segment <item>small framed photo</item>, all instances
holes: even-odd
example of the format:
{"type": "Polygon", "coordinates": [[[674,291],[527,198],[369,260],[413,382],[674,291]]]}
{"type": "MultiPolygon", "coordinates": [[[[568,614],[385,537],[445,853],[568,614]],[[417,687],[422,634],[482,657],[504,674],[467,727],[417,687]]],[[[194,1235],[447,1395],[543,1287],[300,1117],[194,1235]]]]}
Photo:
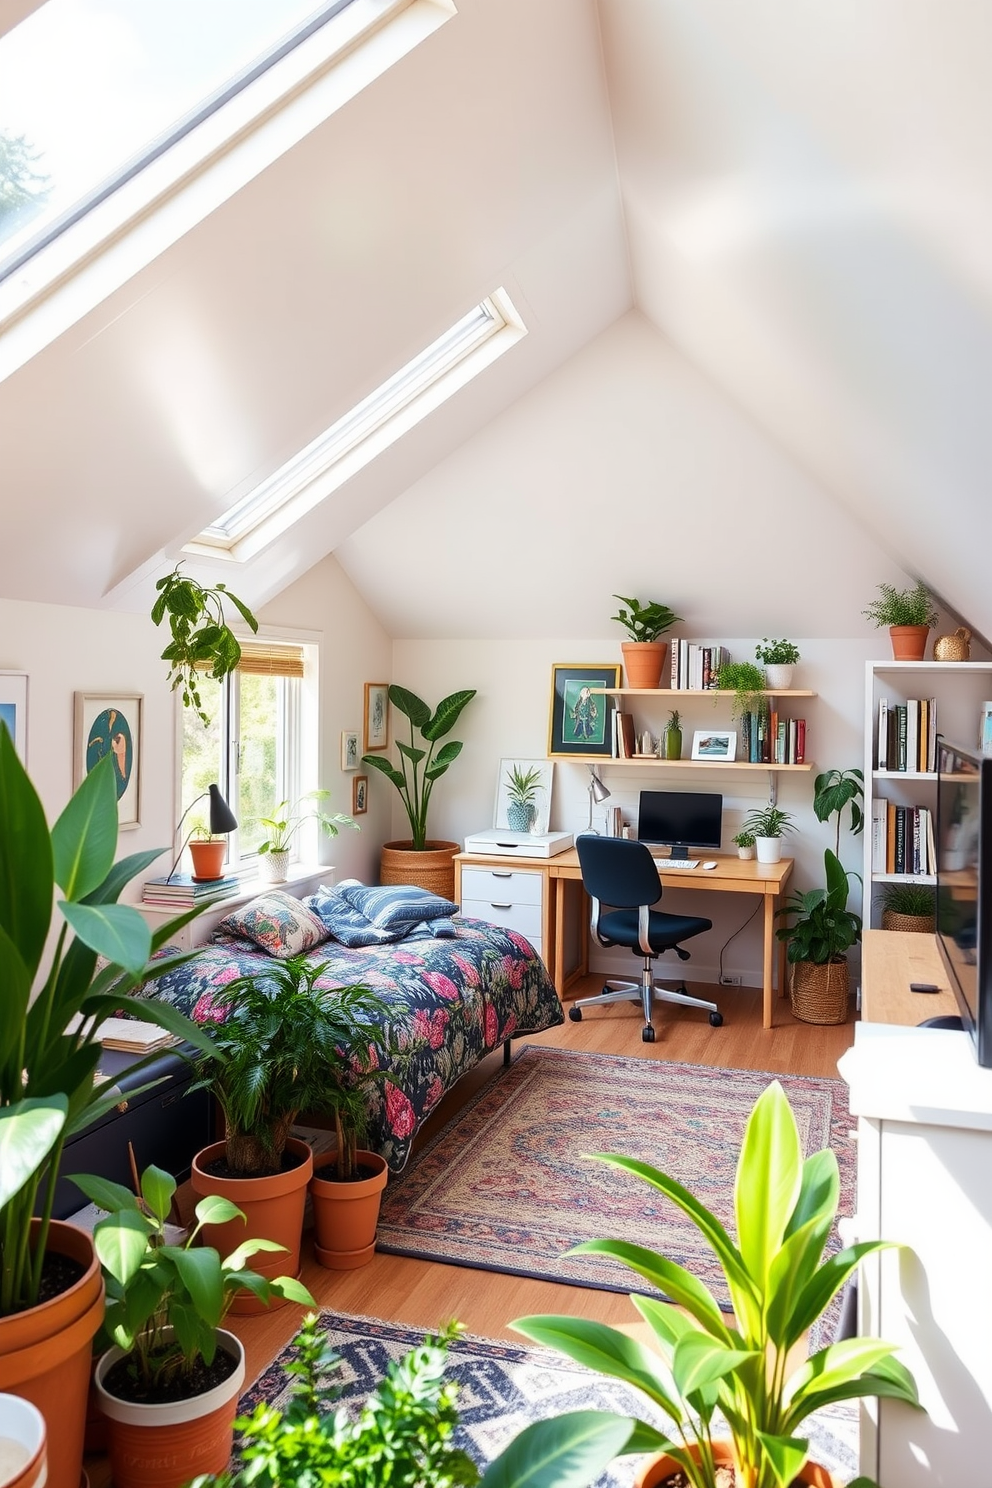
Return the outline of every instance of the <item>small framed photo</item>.
{"type": "Polygon", "coordinates": [[[22,763],[26,763],[27,717],[28,675],[9,671],[0,671],[0,726],[8,730],[16,752],[22,763]]]}
{"type": "Polygon", "coordinates": [[[353,771],[357,769],[359,764],[359,736],[357,731],[342,731],[341,736],[341,771],[353,771]]]}
{"type": "Polygon", "coordinates": [[[546,759],[537,760],[531,759],[505,758],[500,761],[493,821],[494,829],[543,834],[549,831],[549,824],[554,762],[546,759]]]}
{"type": "Polygon", "coordinates": [[[140,803],[143,695],[128,693],[89,694],[77,691],[74,695],[74,744],[73,783],[76,788],[99,761],[109,754],[113,760],[118,802],[119,827],[122,831],[140,826],[140,803]]]}
{"type": "Polygon", "coordinates": [[[580,758],[587,757],[611,757],[613,753],[613,716],[617,700],[607,691],[620,688],[620,665],[555,664],[552,669],[552,683],[548,754],[552,757],[580,758]],[[597,692],[592,689],[609,689],[597,692]]]}
{"type": "Polygon", "coordinates": [[[351,814],[356,817],[367,813],[368,807],[368,775],[356,775],[353,780],[352,787],[352,805],[351,814]]]}
{"type": "Polygon", "coordinates": [[[389,744],[388,725],[389,716],[388,697],[388,683],[364,683],[364,722],[363,753],[387,750],[389,744]]]}
{"type": "Polygon", "coordinates": [[[691,759],[699,761],[726,761],[731,762],[735,761],[737,736],[736,731],[718,730],[696,730],[693,735],[691,759]]]}

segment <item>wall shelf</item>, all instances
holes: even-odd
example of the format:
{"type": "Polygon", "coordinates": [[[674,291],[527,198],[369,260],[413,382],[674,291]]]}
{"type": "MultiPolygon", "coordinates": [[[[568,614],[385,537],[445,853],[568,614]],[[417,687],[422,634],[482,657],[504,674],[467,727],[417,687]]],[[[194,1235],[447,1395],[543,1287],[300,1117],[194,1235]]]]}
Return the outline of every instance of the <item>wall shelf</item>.
{"type": "MultiPolygon", "coordinates": [[[[653,697],[708,698],[733,697],[736,695],[734,690],[706,689],[645,689],[594,687],[589,690],[594,694],[607,694],[612,696],[653,697]]],[[[788,698],[815,697],[818,695],[815,691],[790,689],[786,690],[765,690],[753,696],[781,697],[788,698]]]]}
{"type": "MultiPolygon", "coordinates": [[[[778,764],[737,761],[703,760],[669,760],[654,756],[636,756],[623,758],[614,756],[604,756],[593,759],[588,757],[584,762],[602,766],[628,766],[638,768],[702,769],[719,770],[780,772],[807,772],[815,768],[814,763],[790,764],[778,764]]],[[[575,755],[558,755],[551,758],[575,760],[575,755]]]]}

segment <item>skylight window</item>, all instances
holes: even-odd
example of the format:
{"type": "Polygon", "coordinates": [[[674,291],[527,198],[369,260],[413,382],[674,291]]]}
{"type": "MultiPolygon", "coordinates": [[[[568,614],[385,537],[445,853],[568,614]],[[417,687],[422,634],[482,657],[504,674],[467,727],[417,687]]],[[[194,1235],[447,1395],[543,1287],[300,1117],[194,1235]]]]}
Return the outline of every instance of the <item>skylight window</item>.
{"type": "Polygon", "coordinates": [[[353,1],[347,0],[231,0],[48,0],[0,39],[0,279],[12,273],[32,255],[202,123],[353,1]]]}
{"type": "Polygon", "coordinates": [[[481,303],[255,489],[247,493],[185,548],[192,553],[227,551],[233,559],[248,559],[340,486],[526,334],[526,329],[502,288],[481,303]]]}

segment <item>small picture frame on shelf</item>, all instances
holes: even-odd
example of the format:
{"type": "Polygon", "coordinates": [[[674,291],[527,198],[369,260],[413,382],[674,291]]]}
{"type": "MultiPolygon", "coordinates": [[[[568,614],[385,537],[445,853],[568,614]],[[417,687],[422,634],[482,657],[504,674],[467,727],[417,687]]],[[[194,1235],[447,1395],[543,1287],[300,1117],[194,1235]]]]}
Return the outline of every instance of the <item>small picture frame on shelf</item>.
{"type": "Polygon", "coordinates": [[[554,664],[552,670],[552,686],[548,753],[550,757],[580,758],[587,757],[611,757],[613,753],[613,716],[617,700],[607,691],[596,692],[592,689],[618,689],[620,685],[620,665],[554,664]]]}
{"type": "Polygon", "coordinates": [[[341,770],[347,772],[357,770],[359,763],[359,735],[357,731],[342,731],[341,736],[341,770]]]}
{"type": "Polygon", "coordinates": [[[368,812],[368,775],[355,775],[352,784],[352,816],[359,816],[368,812]]]}
{"type": "Polygon", "coordinates": [[[690,758],[695,761],[718,761],[733,762],[736,757],[736,748],[737,736],[736,731],[728,730],[711,729],[694,731],[690,758]]]}

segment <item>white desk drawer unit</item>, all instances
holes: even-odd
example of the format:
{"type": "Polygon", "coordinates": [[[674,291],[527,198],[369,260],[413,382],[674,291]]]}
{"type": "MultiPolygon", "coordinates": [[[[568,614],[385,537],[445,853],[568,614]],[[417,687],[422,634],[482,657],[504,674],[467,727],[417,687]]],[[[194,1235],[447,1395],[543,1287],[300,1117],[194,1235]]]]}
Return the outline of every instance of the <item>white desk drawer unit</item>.
{"type": "Polygon", "coordinates": [[[480,919],[516,931],[527,938],[540,955],[544,949],[542,936],[544,875],[538,872],[480,867],[464,867],[461,876],[461,912],[467,916],[480,919]]]}

